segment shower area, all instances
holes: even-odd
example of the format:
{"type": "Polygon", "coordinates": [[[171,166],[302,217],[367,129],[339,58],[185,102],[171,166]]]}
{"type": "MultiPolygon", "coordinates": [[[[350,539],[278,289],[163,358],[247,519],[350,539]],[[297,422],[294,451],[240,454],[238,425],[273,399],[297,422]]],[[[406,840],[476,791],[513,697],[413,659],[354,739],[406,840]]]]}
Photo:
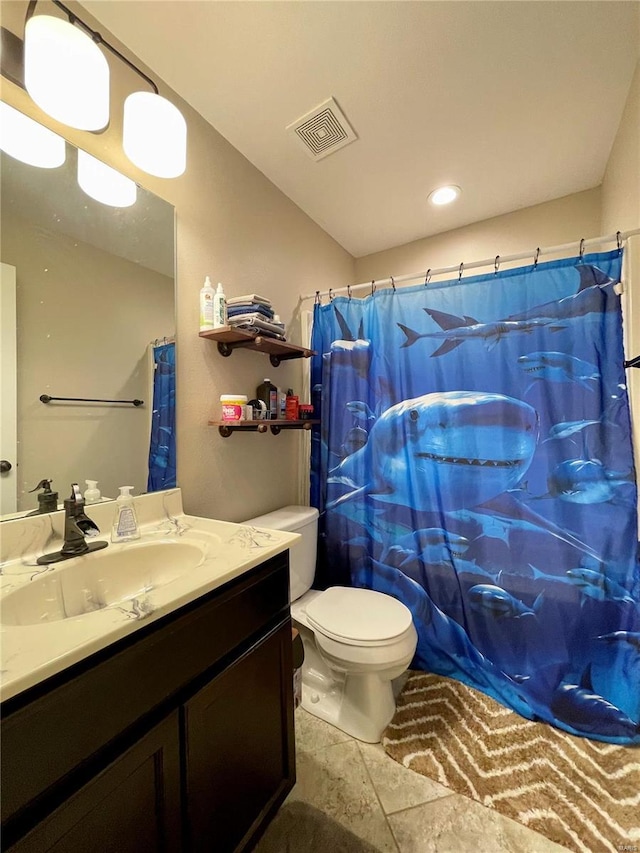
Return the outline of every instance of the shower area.
{"type": "Polygon", "coordinates": [[[383,288],[372,282],[370,291],[315,299],[311,391],[321,412],[321,425],[312,438],[311,499],[321,512],[318,583],[362,586],[392,595],[411,608],[419,641],[412,668],[452,677],[491,696],[528,719],[545,721],[569,733],[618,744],[640,744],[640,571],[638,563],[637,497],[628,384],[638,353],[625,351],[622,303],[630,275],[621,238],[613,252],[585,253],[584,240],[568,258],[542,262],[539,250],[522,266],[502,270],[497,256],[492,273],[473,276],[461,266],[448,280],[434,283],[429,270],[418,284],[400,287],[393,277],[383,288]]]}

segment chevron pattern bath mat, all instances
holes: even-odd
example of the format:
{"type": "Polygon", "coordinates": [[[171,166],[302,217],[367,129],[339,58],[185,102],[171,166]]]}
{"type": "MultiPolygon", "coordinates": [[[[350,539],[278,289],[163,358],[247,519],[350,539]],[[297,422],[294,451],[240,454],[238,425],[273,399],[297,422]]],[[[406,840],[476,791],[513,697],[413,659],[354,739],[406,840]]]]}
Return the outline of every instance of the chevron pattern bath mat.
{"type": "Polygon", "coordinates": [[[629,851],[640,853],[640,748],[616,746],[571,736],[545,724],[528,721],[482,693],[453,680],[432,674],[413,672],[399,697],[395,716],[383,734],[382,744],[387,753],[399,763],[523,824],[571,850],[592,853],[629,851]]]}

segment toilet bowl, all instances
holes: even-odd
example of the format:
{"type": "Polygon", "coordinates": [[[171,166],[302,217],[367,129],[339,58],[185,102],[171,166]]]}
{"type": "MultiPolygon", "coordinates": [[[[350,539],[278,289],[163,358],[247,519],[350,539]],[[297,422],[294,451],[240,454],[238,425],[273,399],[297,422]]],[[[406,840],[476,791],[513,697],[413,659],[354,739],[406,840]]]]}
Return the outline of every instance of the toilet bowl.
{"type": "Polygon", "coordinates": [[[415,653],[417,636],[409,609],[393,597],[372,590],[337,586],[323,591],[311,589],[315,567],[318,511],[314,508],[289,506],[274,512],[243,522],[251,526],[298,532],[303,538],[290,552],[291,604],[292,619],[301,636],[305,654],[302,670],[302,706],[310,713],[365,742],[379,742],[384,729],[390,721],[395,711],[394,682],[405,673],[415,653]]]}

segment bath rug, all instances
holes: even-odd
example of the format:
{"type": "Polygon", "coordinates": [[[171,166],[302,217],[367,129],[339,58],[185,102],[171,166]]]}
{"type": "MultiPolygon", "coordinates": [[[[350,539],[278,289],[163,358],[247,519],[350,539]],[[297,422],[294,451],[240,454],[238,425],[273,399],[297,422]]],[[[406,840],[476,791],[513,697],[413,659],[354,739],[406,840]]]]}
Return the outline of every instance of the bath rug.
{"type": "Polygon", "coordinates": [[[555,842],[580,853],[598,853],[602,851],[640,853],[640,748],[602,743],[566,734],[544,723],[529,721],[482,693],[452,679],[423,672],[412,672],[399,696],[395,715],[381,738],[384,749],[395,761],[532,829],[555,842]]]}

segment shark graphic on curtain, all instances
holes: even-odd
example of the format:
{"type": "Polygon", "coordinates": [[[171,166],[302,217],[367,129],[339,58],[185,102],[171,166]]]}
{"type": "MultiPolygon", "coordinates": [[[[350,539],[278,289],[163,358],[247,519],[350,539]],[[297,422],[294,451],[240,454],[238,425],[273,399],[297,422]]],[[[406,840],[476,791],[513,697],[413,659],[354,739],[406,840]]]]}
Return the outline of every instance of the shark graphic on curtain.
{"type": "Polygon", "coordinates": [[[638,564],[637,495],[624,362],[620,297],[621,251],[545,263],[441,284],[380,291],[363,299],[337,298],[314,309],[312,385],[322,422],[312,437],[312,503],[320,509],[319,585],[344,584],[374,589],[395,596],[411,609],[419,638],[413,667],[451,676],[490,695],[530,719],[543,720],[573,734],[615,743],[640,743],[640,569],[638,564]]]}

